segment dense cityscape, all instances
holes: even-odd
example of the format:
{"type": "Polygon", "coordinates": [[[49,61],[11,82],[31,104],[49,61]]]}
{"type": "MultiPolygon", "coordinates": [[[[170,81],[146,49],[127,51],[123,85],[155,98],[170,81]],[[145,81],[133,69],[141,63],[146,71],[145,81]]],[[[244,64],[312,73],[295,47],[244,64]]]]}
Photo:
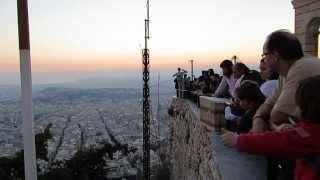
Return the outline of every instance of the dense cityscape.
{"type": "MultiPolygon", "coordinates": [[[[142,116],[141,91],[134,89],[82,89],[60,88],[47,88],[34,93],[34,113],[35,133],[41,133],[50,123],[51,127],[50,130],[53,136],[48,143],[48,152],[47,156],[50,161],[59,161],[68,160],[79,150],[97,146],[102,143],[117,144],[128,145],[128,149],[136,149],[135,153],[131,154],[131,158],[141,158],[142,154],[142,116]]],[[[6,86],[1,88],[0,111],[0,127],[1,131],[0,149],[0,153],[2,157],[12,156],[14,153],[23,148],[21,130],[22,126],[21,107],[18,94],[18,88],[13,86],[6,86]],[[10,90],[11,94],[6,93],[10,90]]],[[[151,141],[155,144],[160,143],[165,140],[168,129],[168,115],[167,111],[172,98],[172,93],[159,94],[159,108],[157,100],[158,98],[154,93],[152,96],[152,110],[151,141]]],[[[137,175],[137,170],[132,167],[128,161],[130,157],[121,157],[121,152],[115,152],[113,160],[106,160],[109,170],[117,172],[113,176],[137,175]],[[126,167],[125,170],[119,171],[120,167],[126,167]]],[[[153,159],[160,161],[158,155],[153,153],[153,159]]],[[[111,172],[108,176],[112,176],[111,172]]]]}

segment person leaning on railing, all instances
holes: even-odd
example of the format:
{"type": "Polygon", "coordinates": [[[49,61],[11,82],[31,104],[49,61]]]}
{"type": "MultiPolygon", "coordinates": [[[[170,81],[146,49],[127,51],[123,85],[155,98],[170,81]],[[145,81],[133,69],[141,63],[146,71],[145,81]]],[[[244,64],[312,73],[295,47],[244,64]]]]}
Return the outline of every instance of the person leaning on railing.
{"type": "MultiPolygon", "coordinates": [[[[264,44],[262,57],[271,71],[279,73],[280,76],[278,81],[278,85],[273,92],[259,108],[254,116],[251,132],[261,132],[267,130],[277,130],[285,123],[289,123],[288,119],[291,118],[298,123],[301,118],[301,114],[300,109],[297,105],[294,97],[298,84],[298,82],[309,77],[320,75],[320,59],[313,57],[306,57],[303,52],[301,44],[295,35],[286,30],[280,30],[272,33],[268,36],[264,44]]],[[[275,159],[276,163],[281,163],[283,168],[280,170],[288,177],[293,176],[293,169],[292,165],[294,161],[289,159],[279,161],[275,159]]],[[[274,164],[274,168],[278,167],[274,164]]]]}
{"type": "Polygon", "coordinates": [[[240,85],[240,86],[236,88],[234,93],[235,99],[238,99],[239,103],[239,108],[240,108],[244,110],[243,116],[242,114],[236,121],[236,126],[235,131],[238,133],[248,133],[252,127],[252,119],[256,111],[265,100],[265,97],[260,90],[259,85],[257,82],[249,80],[244,80],[240,85]]]}
{"type": "Polygon", "coordinates": [[[187,73],[187,71],[179,67],[177,68],[178,72],[172,75],[174,76],[171,77],[176,77],[175,80],[176,82],[174,83],[177,83],[177,93],[178,97],[182,98],[183,94],[182,89],[183,91],[183,78],[185,73],[187,73]]]}
{"type": "Polygon", "coordinates": [[[295,175],[294,173],[295,180],[320,180],[320,101],[320,75],[305,79],[300,82],[295,94],[295,98],[296,103],[301,110],[301,118],[298,124],[296,125],[284,123],[275,131],[261,132],[257,133],[237,134],[223,130],[222,141],[226,146],[233,147],[242,152],[279,157],[296,158],[295,167],[295,175]]]}
{"type": "MultiPolygon", "coordinates": [[[[234,76],[237,80],[234,86],[234,89],[238,88],[241,84],[243,82],[247,80],[249,80],[255,82],[260,86],[263,81],[259,72],[255,70],[251,70],[243,63],[236,63],[233,67],[233,74],[234,76]]],[[[232,103],[228,106],[226,106],[225,111],[225,118],[229,129],[232,130],[234,129],[236,123],[236,119],[239,119],[245,112],[238,104],[234,99],[235,94],[235,90],[234,90],[231,95],[232,95],[232,103]]],[[[249,118],[252,119],[252,118],[253,117],[249,118]]]]}
{"type": "Polygon", "coordinates": [[[221,78],[219,74],[210,74],[209,79],[210,77],[209,91],[213,94],[214,94],[219,85],[221,81],[221,78]]]}
{"type": "Polygon", "coordinates": [[[268,97],[264,104],[258,109],[253,119],[253,125],[252,132],[259,132],[270,129],[275,130],[283,123],[288,123],[288,117],[292,117],[294,119],[300,119],[300,110],[293,99],[297,88],[297,83],[301,80],[317,75],[320,75],[320,60],[314,57],[306,57],[304,56],[301,44],[295,35],[285,30],[280,30],[272,33],[268,36],[263,48],[263,57],[266,64],[271,70],[280,74],[278,86],[275,89],[270,97],[268,97]]]}
{"type": "Polygon", "coordinates": [[[233,93],[236,81],[237,81],[237,78],[234,77],[233,70],[233,65],[232,61],[228,60],[225,60],[221,62],[220,67],[221,68],[223,72],[223,76],[221,81],[214,94],[214,96],[219,97],[230,97],[233,93]]]}

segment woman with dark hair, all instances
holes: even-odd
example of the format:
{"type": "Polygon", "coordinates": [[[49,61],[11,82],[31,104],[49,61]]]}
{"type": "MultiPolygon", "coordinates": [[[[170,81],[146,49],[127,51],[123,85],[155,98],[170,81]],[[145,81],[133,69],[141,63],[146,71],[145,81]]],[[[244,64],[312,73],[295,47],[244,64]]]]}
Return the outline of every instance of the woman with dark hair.
{"type": "Polygon", "coordinates": [[[219,97],[224,97],[229,98],[233,93],[236,81],[237,81],[237,78],[234,77],[233,70],[233,65],[232,61],[228,60],[225,60],[221,62],[220,67],[221,68],[223,72],[223,76],[221,81],[214,94],[214,96],[219,97]]]}
{"type": "Polygon", "coordinates": [[[282,124],[278,130],[273,132],[251,133],[237,135],[239,134],[224,131],[222,138],[223,143],[227,146],[237,148],[239,151],[257,154],[261,154],[271,156],[281,157],[296,158],[295,176],[295,180],[320,180],[320,102],[320,75],[318,75],[301,81],[295,94],[295,100],[301,111],[301,121],[297,125],[291,124],[282,124]]]}
{"type": "MultiPolygon", "coordinates": [[[[236,63],[233,68],[233,72],[234,78],[238,79],[237,80],[234,86],[234,89],[238,88],[241,84],[243,82],[249,80],[255,82],[259,85],[261,84],[263,80],[262,80],[260,75],[258,71],[254,70],[250,70],[244,63],[236,63]]],[[[243,115],[244,111],[237,103],[236,101],[233,101],[231,105],[226,107],[225,110],[225,119],[227,120],[227,124],[230,124],[230,129],[233,129],[235,122],[235,120],[243,115]]],[[[232,97],[236,96],[235,95],[235,90],[231,93],[232,97]]]]}
{"type": "Polygon", "coordinates": [[[261,92],[263,93],[265,97],[269,97],[272,93],[275,88],[276,88],[278,84],[278,80],[279,74],[276,72],[271,71],[271,70],[267,65],[264,59],[263,58],[260,62],[260,72],[261,78],[265,81],[260,87],[261,92]]]}
{"type": "MultiPolygon", "coordinates": [[[[257,85],[261,85],[263,82],[263,81],[258,71],[254,70],[250,70],[244,63],[236,63],[234,66],[234,70],[233,70],[235,78],[237,79],[235,86],[235,88],[239,87],[242,82],[246,80],[250,80],[255,82],[259,84],[257,85]]],[[[234,95],[233,93],[232,95],[234,95]]]]}

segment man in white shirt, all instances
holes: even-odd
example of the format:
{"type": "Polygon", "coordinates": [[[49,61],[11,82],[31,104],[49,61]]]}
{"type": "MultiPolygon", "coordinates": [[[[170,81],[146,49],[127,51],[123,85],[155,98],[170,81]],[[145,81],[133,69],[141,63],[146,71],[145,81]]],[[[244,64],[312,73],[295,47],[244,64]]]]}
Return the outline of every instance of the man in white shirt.
{"type": "Polygon", "coordinates": [[[182,97],[183,91],[182,92],[183,88],[183,78],[185,73],[186,75],[187,71],[183,69],[182,70],[179,66],[178,68],[178,72],[174,74],[173,73],[173,77],[176,77],[177,82],[178,86],[178,90],[179,94],[178,92],[178,97],[182,97]]]}

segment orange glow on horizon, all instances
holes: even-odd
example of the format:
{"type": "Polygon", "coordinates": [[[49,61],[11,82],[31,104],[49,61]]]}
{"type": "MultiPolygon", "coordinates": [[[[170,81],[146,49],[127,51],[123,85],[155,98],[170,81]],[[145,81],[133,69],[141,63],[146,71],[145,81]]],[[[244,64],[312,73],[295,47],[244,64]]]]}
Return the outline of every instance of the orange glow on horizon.
{"type": "MultiPolygon", "coordinates": [[[[32,63],[32,70],[35,72],[71,72],[75,71],[80,72],[107,70],[114,70],[121,71],[136,70],[140,71],[142,66],[141,55],[137,53],[137,54],[118,56],[108,56],[104,57],[94,56],[90,57],[89,55],[80,57],[47,58],[38,56],[31,57],[32,63]]],[[[225,59],[230,59],[233,55],[237,55],[240,61],[249,64],[256,64],[260,61],[258,53],[252,53],[244,52],[240,53],[207,51],[208,52],[193,52],[182,54],[172,54],[166,55],[151,53],[150,66],[151,70],[175,70],[176,67],[189,68],[189,60],[193,59],[195,62],[195,69],[204,69],[218,67],[220,62],[225,59]]],[[[19,59],[15,58],[7,58],[7,60],[3,60],[0,67],[2,71],[13,72],[19,72],[19,59]]]]}

